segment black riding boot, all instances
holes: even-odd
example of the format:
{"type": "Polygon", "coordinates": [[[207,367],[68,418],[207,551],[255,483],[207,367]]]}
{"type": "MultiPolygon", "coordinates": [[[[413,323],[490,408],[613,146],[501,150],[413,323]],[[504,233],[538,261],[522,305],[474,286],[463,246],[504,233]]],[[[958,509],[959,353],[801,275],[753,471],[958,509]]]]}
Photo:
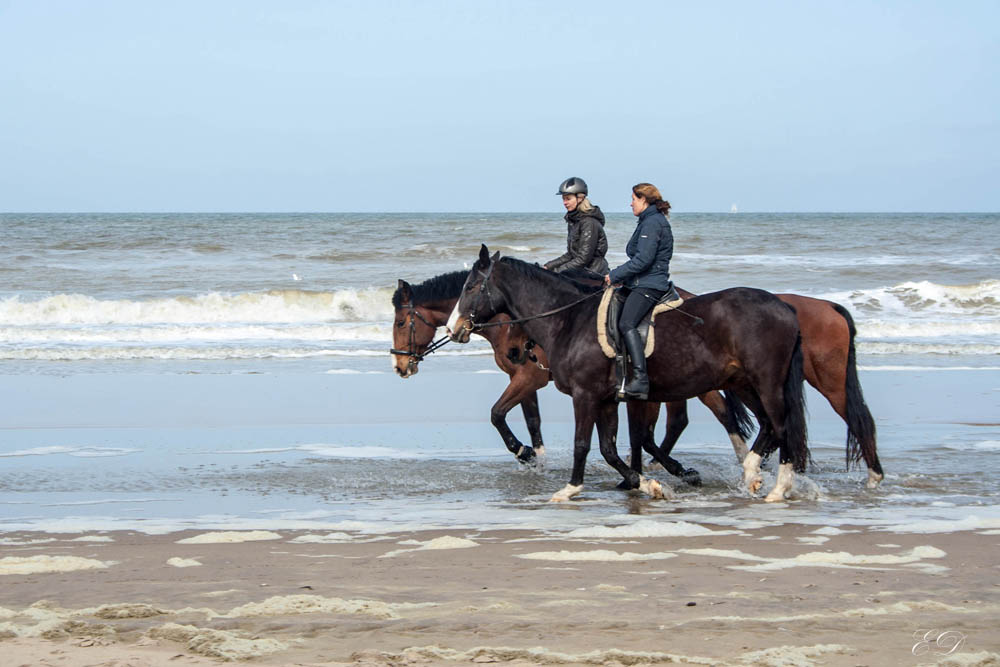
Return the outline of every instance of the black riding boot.
{"type": "Polygon", "coordinates": [[[624,392],[627,398],[646,400],[649,392],[649,382],[647,373],[643,342],[639,333],[636,329],[630,329],[622,335],[630,358],[632,362],[632,379],[624,387],[624,392]]]}

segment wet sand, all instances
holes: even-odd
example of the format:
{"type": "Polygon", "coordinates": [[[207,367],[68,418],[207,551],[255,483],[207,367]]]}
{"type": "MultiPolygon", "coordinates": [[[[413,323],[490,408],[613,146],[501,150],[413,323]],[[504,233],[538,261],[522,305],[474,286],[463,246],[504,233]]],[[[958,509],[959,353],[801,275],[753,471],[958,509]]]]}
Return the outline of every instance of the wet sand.
{"type": "Polygon", "coordinates": [[[201,665],[236,659],[269,665],[643,664],[826,665],[1000,664],[1000,531],[904,534],[849,527],[826,529],[796,525],[726,531],[716,526],[686,525],[687,537],[632,537],[628,526],[555,535],[516,531],[477,532],[456,530],[378,536],[290,531],[207,534],[203,531],[152,535],[130,532],[87,534],[6,533],[0,551],[0,665],[94,666],[201,665]]]}

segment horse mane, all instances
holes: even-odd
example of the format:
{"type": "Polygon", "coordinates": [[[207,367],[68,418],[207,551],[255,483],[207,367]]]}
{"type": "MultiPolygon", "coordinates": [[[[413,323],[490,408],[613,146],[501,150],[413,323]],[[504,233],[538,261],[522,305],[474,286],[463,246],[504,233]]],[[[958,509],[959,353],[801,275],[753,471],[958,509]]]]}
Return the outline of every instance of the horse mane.
{"type": "MultiPolygon", "coordinates": [[[[419,284],[410,286],[413,305],[421,305],[426,303],[440,300],[457,298],[461,293],[462,288],[468,275],[468,271],[456,271],[439,275],[426,280],[419,284]]],[[[401,292],[398,288],[391,297],[394,308],[399,309],[403,305],[401,292]]]]}
{"type": "MultiPolygon", "coordinates": [[[[578,292],[592,292],[601,289],[604,285],[587,284],[563,273],[558,273],[544,269],[534,264],[512,257],[501,257],[499,261],[513,269],[517,273],[526,278],[548,281],[570,288],[578,292]]],[[[583,274],[574,274],[584,278],[583,274]]]]}

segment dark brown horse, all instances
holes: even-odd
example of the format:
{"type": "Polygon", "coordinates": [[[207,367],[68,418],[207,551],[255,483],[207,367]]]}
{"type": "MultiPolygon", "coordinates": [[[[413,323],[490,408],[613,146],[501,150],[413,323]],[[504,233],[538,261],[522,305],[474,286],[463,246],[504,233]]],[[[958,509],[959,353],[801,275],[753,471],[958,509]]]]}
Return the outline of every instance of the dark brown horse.
{"type": "MultiPolygon", "coordinates": [[[[780,463],[777,483],[765,500],[779,501],[791,487],[794,470],[803,470],[809,454],[806,445],[801,347],[798,324],[792,309],[767,292],[746,288],[735,288],[689,299],[681,310],[661,314],[654,331],[659,349],[648,361],[651,402],[682,401],[713,390],[733,391],[756,413],[768,438],[758,437],[755,447],[777,445],[780,463]]],[[[525,333],[545,349],[557,388],[573,397],[576,425],[573,471],[569,482],[552,500],[567,500],[581,491],[586,460],[595,423],[604,459],[622,475],[626,486],[661,495],[658,482],[644,479],[619,458],[615,445],[618,423],[614,363],[602,354],[596,336],[596,312],[592,288],[582,288],[577,282],[512,258],[491,257],[484,245],[447,325],[455,341],[467,342],[472,331],[484,328],[499,313],[506,313],[523,326],[525,333]]],[[[634,462],[639,454],[637,442],[659,461],[661,454],[649,437],[647,410],[632,408],[637,402],[628,403],[634,462]]],[[[744,480],[752,493],[762,484],[758,468],[744,465],[744,480]]]]}
{"type": "MultiPolygon", "coordinates": [[[[802,350],[805,379],[828,400],[831,406],[847,425],[846,457],[848,466],[863,459],[868,467],[868,488],[875,488],[885,476],[877,454],[875,423],[864,399],[857,372],[855,348],[856,329],[851,315],[844,307],[833,302],[794,294],[776,294],[778,298],[794,308],[802,335],[802,350]]],[[[686,402],[667,403],[667,430],[660,447],[662,455],[668,456],[688,422],[686,402]]],[[[727,428],[738,458],[743,461],[747,452],[745,439],[731,423],[733,419],[741,419],[742,415],[726,416],[727,407],[721,397],[703,396],[702,400],[727,428]]],[[[660,406],[650,406],[650,419],[655,424],[660,406]]],[[[679,294],[685,299],[692,298],[694,294],[678,288],[679,294]]]]}
{"type": "MultiPolygon", "coordinates": [[[[535,456],[545,454],[540,425],[537,391],[547,385],[550,379],[545,352],[541,347],[528,348],[528,337],[519,324],[486,328],[479,332],[492,346],[496,365],[510,377],[510,383],[491,409],[490,418],[509,451],[521,462],[530,462],[535,456]],[[521,405],[532,446],[525,446],[513,433],[506,421],[506,414],[517,404],[521,405]]],[[[394,369],[401,378],[408,378],[418,372],[420,363],[433,348],[436,330],[444,325],[458,301],[467,273],[463,271],[439,275],[415,286],[401,279],[392,299],[395,310],[394,318],[392,360],[394,369]]],[[[740,416],[746,414],[738,401],[727,401],[718,392],[710,392],[699,398],[720,418],[734,442],[744,443],[748,430],[740,433],[738,425],[740,416]]],[[[666,462],[667,471],[693,485],[700,485],[700,474],[695,470],[686,468],[669,454],[672,442],[660,459],[666,462]]],[[[502,312],[493,319],[497,322],[509,321],[510,317],[502,312]]],[[[598,286],[601,281],[595,280],[592,285],[598,286]]],[[[687,403],[680,403],[682,410],[687,403]]],[[[682,415],[686,421],[686,409],[682,415]]]]}

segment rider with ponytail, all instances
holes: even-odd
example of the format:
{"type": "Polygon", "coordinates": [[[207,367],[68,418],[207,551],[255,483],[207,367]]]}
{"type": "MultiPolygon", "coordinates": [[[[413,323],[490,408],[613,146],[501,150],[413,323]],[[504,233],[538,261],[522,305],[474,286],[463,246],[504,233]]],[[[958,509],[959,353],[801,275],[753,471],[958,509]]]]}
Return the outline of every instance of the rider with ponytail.
{"type": "Polygon", "coordinates": [[[544,268],[559,273],[573,269],[585,269],[599,276],[607,274],[609,267],[605,258],[608,246],[604,230],[605,218],[599,207],[592,204],[587,197],[588,191],[586,182],[578,177],[571,177],[562,182],[557,193],[562,196],[562,202],[567,211],[565,218],[567,225],[567,252],[545,264],[544,268]]]}
{"type": "Polygon", "coordinates": [[[631,210],[638,219],[637,227],[625,248],[630,260],[605,275],[605,285],[622,284],[628,294],[618,325],[633,365],[633,379],[623,388],[627,397],[646,400],[649,388],[643,345],[637,326],[659,300],[674,288],[669,275],[669,266],[673,250],[673,235],[668,219],[670,204],[662,198],[660,191],[650,183],[639,183],[632,188],[631,210]]]}

